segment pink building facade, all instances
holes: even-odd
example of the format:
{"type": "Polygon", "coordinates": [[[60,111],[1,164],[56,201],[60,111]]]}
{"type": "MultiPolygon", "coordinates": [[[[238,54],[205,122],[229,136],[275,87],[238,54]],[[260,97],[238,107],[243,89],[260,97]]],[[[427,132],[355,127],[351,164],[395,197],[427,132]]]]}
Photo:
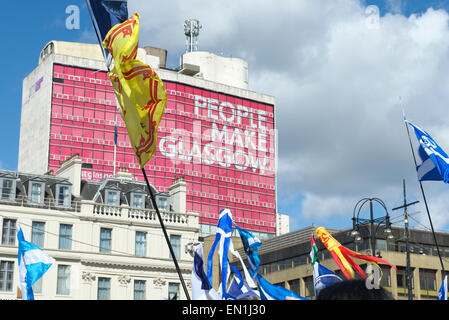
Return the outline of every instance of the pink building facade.
{"type": "MultiPolygon", "coordinates": [[[[243,90],[222,90],[228,86],[201,86],[201,81],[187,81],[189,77],[184,76],[180,78],[170,76],[170,70],[156,70],[164,83],[168,97],[167,107],[159,128],[157,151],[145,167],[150,183],[160,192],[167,192],[174,178],[182,177],[187,183],[187,211],[199,213],[204,235],[212,231],[218,220],[218,214],[221,208],[230,208],[239,226],[260,234],[274,234],[276,229],[276,141],[274,104],[255,100],[235,93],[243,90]]],[[[56,58],[46,69],[51,68],[51,79],[48,72],[41,72],[45,78],[40,81],[46,83],[50,93],[47,171],[56,171],[62,162],[77,153],[83,162],[82,180],[98,181],[115,175],[119,168],[127,168],[136,180],[144,180],[129,141],[125,125],[117,108],[113,88],[105,71],[74,64],[59,62],[56,58]]],[[[21,144],[30,144],[21,137],[21,144]]],[[[38,71],[33,77],[40,80],[38,71]]]]}

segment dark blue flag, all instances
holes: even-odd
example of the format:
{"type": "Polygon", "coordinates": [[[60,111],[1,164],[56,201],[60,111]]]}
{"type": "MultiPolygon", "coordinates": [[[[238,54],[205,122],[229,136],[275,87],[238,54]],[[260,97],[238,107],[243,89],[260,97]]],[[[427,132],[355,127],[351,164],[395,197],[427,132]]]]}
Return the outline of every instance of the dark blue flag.
{"type": "Polygon", "coordinates": [[[101,37],[102,42],[111,28],[117,24],[124,22],[128,19],[128,15],[127,0],[89,0],[90,6],[101,37]]]}

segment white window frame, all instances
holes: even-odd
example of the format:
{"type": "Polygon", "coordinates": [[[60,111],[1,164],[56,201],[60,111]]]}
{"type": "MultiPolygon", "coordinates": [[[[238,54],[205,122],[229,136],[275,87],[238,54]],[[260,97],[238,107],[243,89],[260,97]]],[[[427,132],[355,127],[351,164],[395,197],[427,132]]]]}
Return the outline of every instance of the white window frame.
{"type": "Polygon", "coordinates": [[[15,200],[16,192],[16,179],[11,178],[7,178],[3,177],[4,178],[0,178],[0,200],[5,201],[13,201],[15,200]],[[4,181],[10,181],[12,182],[11,191],[8,198],[3,198],[3,185],[4,181]]]}
{"type": "Polygon", "coordinates": [[[37,204],[42,204],[44,203],[45,191],[45,183],[43,182],[32,180],[30,180],[29,183],[28,198],[30,203],[37,204]],[[41,186],[41,190],[39,202],[33,201],[32,192],[33,192],[32,188],[33,184],[40,184],[41,186]]]}
{"type": "Polygon", "coordinates": [[[72,193],[71,186],[67,184],[57,184],[56,187],[56,197],[55,202],[56,206],[61,207],[71,207],[71,197],[72,193]],[[68,188],[68,192],[67,199],[65,197],[62,204],[59,203],[59,197],[61,193],[61,189],[64,188],[68,188]]]}
{"type": "Polygon", "coordinates": [[[119,190],[109,189],[105,189],[105,204],[107,205],[120,206],[120,192],[119,190]],[[116,203],[112,204],[109,203],[110,197],[110,192],[115,193],[117,197],[117,199],[116,203]]]}
{"type": "Polygon", "coordinates": [[[169,195],[165,194],[158,194],[156,197],[157,205],[159,209],[165,211],[169,211],[170,209],[170,199],[169,195]],[[162,207],[160,203],[162,199],[165,203],[162,207]]]}
{"type": "Polygon", "coordinates": [[[130,197],[130,207],[137,209],[144,209],[145,207],[145,194],[141,193],[133,192],[131,192],[130,197]],[[142,205],[143,206],[139,207],[134,206],[134,199],[137,197],[142,197],[142,205]]]}

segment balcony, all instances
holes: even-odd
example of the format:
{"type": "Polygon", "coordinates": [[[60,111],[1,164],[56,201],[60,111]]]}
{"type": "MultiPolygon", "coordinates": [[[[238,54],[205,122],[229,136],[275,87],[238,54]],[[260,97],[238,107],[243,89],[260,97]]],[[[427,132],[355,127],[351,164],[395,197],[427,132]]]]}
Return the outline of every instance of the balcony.
{"type": "MultiPolygon", "coordinates": [[[[89,218],[97,219],[100,218],[110,220],[117,220],[126,221],[130,223],[135,223],[153,225],[160,225],[155,209],[147,209],[133,208],[127,205],[115,206],[87,201],[82,201],[82,211],[81,209],[82,216],[89,218]]],[[[199,228],[199,218],[198,214],[192,213],[184,213],[160,211],[161,216],[165,225],[173,227],[173,226],[184,227],[199,228]]]]}

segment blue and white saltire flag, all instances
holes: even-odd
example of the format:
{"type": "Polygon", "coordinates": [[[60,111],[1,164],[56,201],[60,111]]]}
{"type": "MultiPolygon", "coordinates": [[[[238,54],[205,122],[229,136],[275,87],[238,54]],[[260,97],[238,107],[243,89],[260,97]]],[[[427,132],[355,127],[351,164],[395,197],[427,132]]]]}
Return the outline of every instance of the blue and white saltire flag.
{"type": "Polygon", "coordinates": [[[440,288],[438,293],[437,300],[448,300],[448,286],[447,275],[445,275],[443,282],[440,288]]]}
{"type": "Polygon", "coordinates": [[[257,253],[258,250],[263,243],[255,236],[246,230],[241,228],[236,224],[234,224],[240,235],[249,264],[248,264],[250,275],[254,278],[258,272],[258,268],[260,264],[260,259],[257,253]]]}
{"type": "MultiPolygon", "coordinates": [[[[95,21],[96,27],[100,34],[101,42],[103,42],[107,34],[112,27],[125,21],[128,19],[128,15],[127,0],[89,0],[89,4],[95,21]]],[[[112,61],[112,56],[107,50],[102,48],[106,53],[106,62],[109,68],[112,61]]]]}
{"type": "Polygon", "coordinates": [[[219,291],[214,290],[211,283],[210,283],[204,270],[204,264],[203,245],[200,243],[196,250],[194,257],[194,261],[192,271],[192,278],[191,282],[192,288],[192,300],[221,300],[221,285],[219,291]]]}
{"type": "Polygon", "coordinates": [[[20,224],[16,221],[16,226],[18,242],[18,261],[20,285],[23,300],[34,300],[34,296],[32,288],[32,285],[43,276],[55,261],[55,259],[49,256],[40,248],[32,243],[25,240],[20,224]]]}
{"type": "Polygon", "coordinates": [[[445,183],[449,183],[449,158],[448,156],[428,133],[406,120],[405,121],[413,128],[420,145],[418,152],[422,161],[417,167],[418,180],[423,181],[428,180],[439,181],[443,180],[445,183]]]}
{"type": "Polygon", "coordinates": [[[231,272],[230,268],[233,268],[234,272],[238,270],[229,263],[228,253],[230,253],[238,258],[241,262],[247,283],[251,287],[255,287],[255,284],[247,270],[239,253],[234,248],[231,239],[233,220],[231,211],[228,209],[222,209],[220,212],[216,236],[209,253],[207,263],[207,275],[209,283],[213,283],[212,279],[213,267],[213,256],[218,245],[218,250],[221,274],[222,299],[231,299],[235,300],[235,297],[229,295],[226,290],[227,286],[227,282],[231,272]]]}
{"type": "Polygon", "coordinates": [[[258,273],[259,263],[260,265],[260,259],[258,255],[258,250],[262,244],[262,242],[248,231],[243,229],[239,227],[234,223],[234,224],[239,232],[244,248],[244,249],[249,261],[249,266],[250,272],[257,284],[259,290],[260,298],[263,300],[307,300],[306,298],[302,297],[287,289],[270,283],[258,273]]]}
{"type": "Polygon", "coordinates": [[[238,276],[234,276],[228,289],[228,293],[232,296],[237,300],[259,300],[260,296],[259,292],[250,287],[248,284],[239,277],[238,276]]]}

